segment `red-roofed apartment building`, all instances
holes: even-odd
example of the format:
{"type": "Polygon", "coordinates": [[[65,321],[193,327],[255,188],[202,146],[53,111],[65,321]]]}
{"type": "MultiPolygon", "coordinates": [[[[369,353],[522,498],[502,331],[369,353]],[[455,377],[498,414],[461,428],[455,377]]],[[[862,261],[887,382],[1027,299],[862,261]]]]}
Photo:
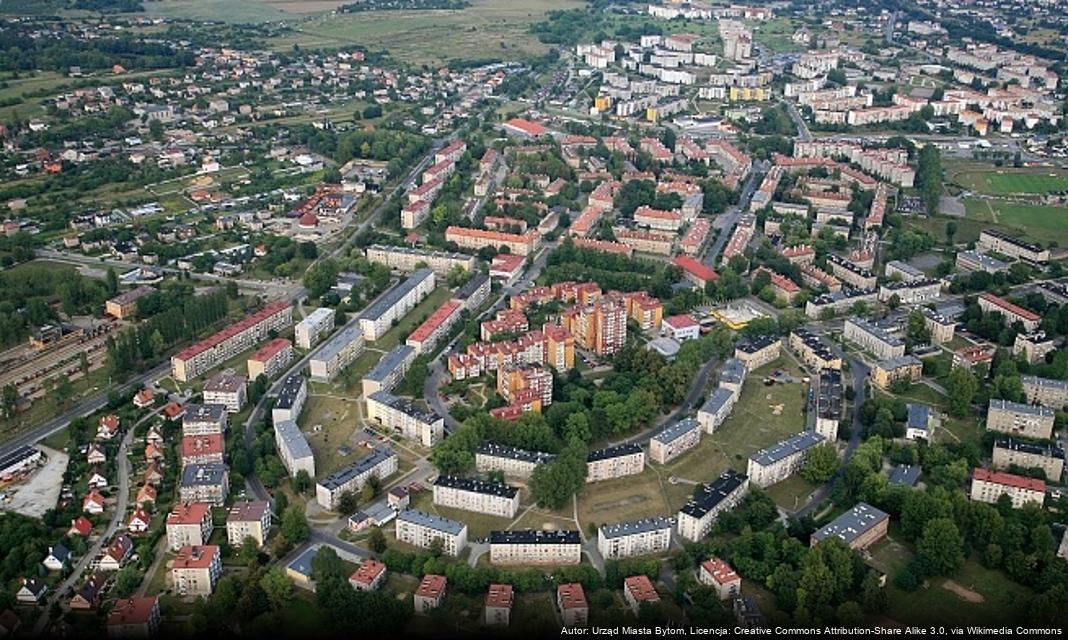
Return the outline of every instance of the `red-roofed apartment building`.
{"type": "Polygon", "coordinates": [[[732,598],[740,594],[742,583],[741,577],[735,572],[731,566],[721,559],[714,557],[702,563],[698,572],[698,577],[701,582],[713,588],[716,592],[719,599],[724,600],[732,598]]]}
{"type": "Polygon", "coordinates": [[[625,600],[635,615],[638,615],[639,610],[642,603],[654,603],[660,600],[659,596],[648,577],[644,575],[638,575],[626,578],[624,582],[623,594],[625,600]]]}
{"type": "Polygon", "coordinates": [[[447,580],[445,576],[431,574],[424,576],[418,588],[415,592],[413,598],[413,602],[414,610],[417,615],[427,615],[431,610],[440,606],[444,599],[447,587],[447,580]]]}
{"type": "Polygon", "coordinates": [[[580,583],[559,584],[557,591],[557,606],[560,612],[564,627],[584,627],[588,621],[588,604],[585,596],[584,589],[580,583]]]}
{"type": "Polygon", "coordinates": [[[356,590],[372,591],[377,590],[386,577],[386,568],[384,564],[372,559],[365,559],[354,573],[350,576],[349,581],[356,590]]]}
{"type": "Polygon", "coordinates": [[[680,255],[674,258],[672,263],[683,270],[683,275],[698,287],[703,289],[708,282],[714,282],[718,280],[719,276],[711,269],[692,257],[680,255]]]}
{"type": "Polygon", "coordinates": [[[1046,485],[1042,480],[1035,478],[1030,478],[1009,473],[992,471],[982,468],[976,468],[973,474],[970,496],[973,500],[992,504],[996,504],[1002,495],[1007,495],[1011,498],[1013,508],[1020,508],[1032,501],[1040,506],[1044,504],[1046,485]]]}
{"type": "Polygon", "coordinates": [[[997,312],[1005,316],[1009,324],[1020,321],[1028,333],[1036,330],[1041,320],[1041,316],[990,293],[983,293],[978,299],[978,304],[984,312],[997,312]]]}
{"type": "Polygon", "coordinates": [[[293,349],[292,344],[288,339],[278,338],[270,341],[248,358],[247,365],[249,380],[254,380],[260,375],[264,375],[269,379],[282,373],[293,357],[293,349]]]}
{"type": "Polygon", "coordinates": [[[161,616],[157,596],[119,599],[109,613],[106,624],[108,638],[146,638],[155,635],[159,629],[161,616]]]}
{"type": "Polygon", "coordinates": [[[502,124],[502,127],[507,134],[526,139],[535,139],[549,133],[549,130],[541,124],[524,119],[518,118],[513,118],[502,124]]]}
{"type": "Polygon", "coordinates": [[[412,347],[419,353],[427,353],[433,350],[438,341],[447,334],[460,318],[464,306],[457,300],[453,299],[446,302],[435,310],[427,319],[409,335],[405,344],[412,347]]]}
{"type": "Polygon", "coordinates": [[[508,626],[510,622],[510,613],[514,599],[513,587],[508,584],[490,584],[485,602],[484,625],[499,625],[508,626]]]}

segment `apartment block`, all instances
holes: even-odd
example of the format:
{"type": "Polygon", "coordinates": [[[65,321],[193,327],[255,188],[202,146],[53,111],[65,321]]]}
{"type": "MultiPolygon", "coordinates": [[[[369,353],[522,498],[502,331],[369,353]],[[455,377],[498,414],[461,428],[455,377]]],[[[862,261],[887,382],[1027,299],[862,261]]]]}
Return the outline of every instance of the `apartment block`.
{"type": "Polygon", "coordinates": [[[187,382],[245,351],[267,338],[272,331],[279,333],[292,323],[292,306],[287,302],[275,302],[231,325],[225,329],[195,344],[180,351],[171,358],[172,376],[179,382],[187,382]]]}
{"type": "Polygon", "coordinates": [[[747,474],[751,482],[757,486],[764,488],[785,480],[800,470],[810,449],[827,441],[824,437],[814,431],[804,431],[774,445],[751,454],[748,461],[747,474]]]}
{"type": "Polygon", "coordinates": [[[490,584],[485,601],[483,621],[485,625],[490,626],[498,625],[507,627],[510,623],[510,615],[514,600],[513,586],[509,584],[490,584]]]}
{"type": "Polygon", "coordinates": [[[745,364],[747,372],[751,372],[775,360],[780,356],[782,341],[778,336],[765,335],[752,338],[744,338],[737,343],[734,356],[745,364]]]}
{"type": "Polygon", "coordinates": [[[842,360],[820,337],[802,326],[792,331],[788,339],[788,346],[805,366],[811,370],[817,371],[825,369],[842,369],[842,360]]]}
{"type": "Polygon", "coordinates": [[[814,546],[825,539],[838,538],[844,542],[851,549],[866,549],[887,534],[890,516],[886,513],[865,503],[861,502],[836,518],[830,523],[813,533],[810,539],[810,546],[814,546]]]}
{"type": "Polygon", "coordinates": [[[181,502],[206,502],[218,506],[222,505],[229,493],[229,475],[227,465],[219,463],[209,463],[207,464],[191,464],[184,467],[181,473],[179,493],[181,502]]]}
{"type": "Polygon", "coordinates": [[[498,231],[494,231],[461,227],[457,226],[451,226],[446,229],[445,238],[447,242],[454,242],[459,248],[477,251],[485,247],[492,247],[496,248],[507,247],[513,255],[527,256],[535,252],[540,244],[540,233],[534,229],[522,234],[515,234],[498,231]]]}
{"type": "Polygon", "coordinates": [[[1010,265],[1006,262],[971,249],[966,251],[961,251],[956,254],[955,265],[959,271],[985,272],[991,274],[1007,271],[1010,265]]]}
{"type": "Polygon", "coordinates": [[[1035,244],[1024,241],[1003,232],[993,229],[983,229],[975,246],[978,252],[991,252],[1037,264],[1042,264],[1048,262],[1050,258],[1050,251],[1035,244]]]}
{"type": "Polygon", "coordinates": [[[725,420],[729,416],[740,393],[740,389],[736,391],[722,384],[713,390],[708,398],[698,411],[697,416],[697,421],[705,433],[713,433],[725,420]]]}
{"type": "Polygon", "coordinates": [[[295,325],[295,339],[297,346],[303,349],[312,349],[320,340],[334,329],[336,313],[333,309],[326,307],[321,307],[316,309],[295,325]]]}
{"type": "Polygon", "coordinates": [[[506,476],[525,480],[529,479],[538,465],[550,463],[556,458],[555,454],[525,450],[484,441],[476,450],[475,455],[476,470],[480,473],[487,473],[491,471],[500,471],[506,476]]]}
{"type": "Polygon", "coordinates": [[[1013,508],[1020,508],[1031,502],[1041,506],[1045,503],[1046,484],[1041,480],[1003,472],[995,472],[981,468],[976,468],[973,473],[970,494],[972,500],[996,505],[1002,495],[1008,495],[1013,508]]]}
{"type": "Polygon", "coordinates": [[[114,317],[120,320],[131,318],[136,315],[138,300],[157,291],[156,289],[151,287],[143,285],[117,295],[112,298],[107,300],[105,304],[105,313],[114,317]]]}
{"type": "Polygon", "coordinates": [[[519,508],[519,492],[517,488],[502,484],[441,474],[434,483],[433,501],[435,505],[501,517],[514,518],[519,508]]]}
{"type": "Polygon", "coordinates": [[[820,371],[816,391],[816,407],[815,432],[823,436],[827,442],[835,443],[843,412],[843,394],[842,375],[840,370],[827,368],[820,371]]]}
{"type": "Polygon", "coordinates": [[[1055,446],[1034,443],[1010,437],[1000,437],[995,440],[992,455],[992,463],[995,469],[1006,470],[1014,466],[1023,469],[1042,469],[1048,481],[1059,483],[1063,472],[1065,455],[1063,450],[1055,446]]]}
{"type": "Polygon", "coordinates": [[[224,433],[228,425],[226,407],[221,404],[190,404],[185,407],[185,412],[182,418],[182,436],[192,436],[224,433]]]}
{"type": "Polygon", "coordinates": [[[273,427],[275,435],[276,447],[278,455],[290,476],[295,477],[299,471],[306,471],[310,478],[315,478],[315,462],[313,453],[303,433],[295,421],[291,420],[275,421],[273,427]]]}
{"type": "Polygon", "coordinates": [[[669,519],[662,517],[653,517],[641,520],[602,525],[598,531],[598,550],[604,559],[618,559],[644,555],[654,555],[666,552],[670,547],[672,524],[669,519]]]}
{"type": "Polygon", "coordinates": [[[410,401],[396,396],[386,391],[377,391],[366,398],[367,420],[375,420],[384,427],[406,438],[418,441],[429,448],[444,439],[444,419],[432,411],[424,411],[410,401]]]}
{"type": "Polygon", "coordinates": [[[175,551],[183,547],[192,545],[197,546],[207,543],[213,530],[213,524],[210,503],[179,503],[173,507],[166,520],[166,532],[169,550],[175,551]]]}
{"type": "Polygon", "coordinates": [[[434,271],[436,275],[443,278],[448,276],[457,266],[468,272],[474,271],[478,265],[475,257],[466,254],[428,250],[400,246],[370,245],[365,251],[366,258],[371,262],[383,264],[393,270],[408,273],[413,272],[424,266],[434,271]]]}
{"type": "Polygon", "coordinates": [[[716,593],[719,600],[727,600],[741,595],[742,579],[729,564],[719,558],[713,557],[701,564],[698,570],[698,579],[701,583],[711,587],[716,593]]]}
{"type": "Polygon", "coordinates": [[[313,354],[309,361],[309,367],[312,380],[320,382],[328,382],[332,380],[346,367],[354,361],[362,354],[365,344],[365,336],[360,325],[353,324],[345,327],[330,338],[320,347],[313,354]]]}
{"type": "Polygon", "coordinates": [[[250,380],[254,380],[261,375],[271,379],[283,373],[293,358],[294,352],[291,341],[283,338],[278,338],[270,341],[247,359],[247,367],[250,380]]]}
{"type": "Polygon", "coordinates": [[[1041,321],[1041,316],[1033,312],[987,292],[980,295],[977,300],[979,307],[985,312],[996,312],[1004,316],[1008,325],[1019,321],[1027,332],[1034,332],[1038,327],[1041,321]]]}
{"type": "Polygon", "coordinates": [[[578,531],[550,530],[520,530],[492,531],[489,536],[490,550],[490,563],[496,565],[578,565],[581,560],[581,538],[578,531]]]}
{"type": "Polygon", "coordinates": [[[441,606],[445,598],[447,587],[447,577],[439,575],[429,574],[424,576],[419,586],[413,594],[413,605],[416,615],[428,615],[433,610],[441,606]]]}
{"type": "Polygon", "coordinates": [[[988,410],[985,427],[989,430],[1025,437],[1037,439],[1050,439],[1054,423],[1054,411],[1046,406],[1024,404],[998,399],[991,399],[988,410]]]}
{"type": "Polygon", "coordinates": [[[862,318],[856,317],[850,317],[845,320],[843,334],[846,339],[858,345],[881,359],[899,358],[905,354],[905,342],[893,335],[888,331],[862,318]]]}
{"type": "Polygon", "coordinates": [[[435,273],[429,269],[421,269],[414,272],[403,282],[397,285],[381,296],[359,316],[359,325],[365,340],[372,341],[377,340],[392,327],[393,321],[401,319],[433,291],[436,285],[435,273]]]}
{"type": "Polygon", "coordinates": [[[189,436],[183,437],[180,443],[180,462],[182,466],[192,464],[223,463],[225,446],[222,434],[205,434],[207,435],[189,436]]]}
{"type": "Polygon", "coordinates": [[[247,387],[245,378],[227,373],[219,373],[211,378],[206,382],[202,392],[204,405],[223,405],[228,413],[239,413],[244,406],[247,398],[247,387]]]}
{"type": "Polygon", "coordinates": [[[880,286],[878,298],[883,302],[890,301],[895,295],[901,304],[907,305],[922,304],[940,299],[941,283],[935,279],[924,278],[913,280],[887,283],[880,286]]]}
{"type": "Polygon", "coordinates": [[[331,510],[335,510],[341,494],[347,491],[358,492],[371,477],[383,479],[397,472],[398,464],[398,459],[395,453],[389,450],[375,449],[371,454],[356,462],[350,464],[319,482],[316,487],[316,500],[321,507],[331,510]]]}
{"type": "Polygon", "coordinates": [[[930,332],[931,338],[931,343],[935,345],[942,344],[950,341],[954,338],[955,328],[957,323],[954,319],[946,317],[931,309],[925,307],[921,310],[924,316],[924,321],[926,329],[930,332]]]}
{"type": "Polygon", "coordinates": [[[1044,362],[1047,355],[1055,351],[1056,347],[1056,341],[1041,331],[1027,334],[1023,333],[1017,333],[1012,349],[1012,356],[1017,357],[1023,356],[1031,364],[1036,364],[1044,362]]]}
{"type": "Polygon", "coordinates": [[[174,590],[183,597],[209,597],[213,592],[216,584],[222,572],[221,553],[219,547],[214,545],[197,546],[189,545],[178,549],[177,554],[171,565],[171,574],[174,590]]]}
{"type": "Polygon", "coordinates": [[[708,534],[721,512],[735,508],[747,494],[749,482],[748,477],[729,468],[682,507],[677,516],[678,533],[681,537],[692,542],[698,542],[708,534]]]}
{"type": "Polygon", "coordinates": [[[362,378],[361,382],[363,395],[367,397],[379,391],[390,392],[403,380],[407,373],[409,367],[417,355],[415,348],[408,345],[399,345],[381,357],[374,367],[362,378]]]}
{"type": "Polygon", "coordinates": [[[226,522],[226,527],[228,544],[233,548],[239,548],[248,538],[254,540],[258,546],[262,547],[267,539],[271,528],[271,511],[270,504],[265,501],[244,501],[234,503],[229,510],[226,522]]]}
{"type": "Polygon", "coordinates": [[[433,311],[429,317],[408,336],[405,344],[414,348],[420,354],[427,354],[433,352],[440,340],[448,335],[452,328],[460,320],[463,307],[458,300],[449,300],[433,311]]]}
{"type": "Polygon", "coordinates": [[[307,395],[307,381],[299,372],[290,375],[283,382],[272,410],[272,422],[275,423],[286,420],[296,421],[302,411],[307,395]]]}
{"type": "Polygon", "coordinates": [[[575,344],[602,356],[614,354],[625,345],[627,334],[627,309],[625,303],[608,300],[598,300],[589,305],[574,307],[561,315],[562,325],[574,336],[575,344]]]}
{"type": "Polygon", "coordinates": [[[867,269],[861,267],[846,259],[832,254],[827,256],[827,265],[833,275],[843,282],[857,289],[871,289],[875,287],[877,283],[877,277],[867,269]]]}
{"type": "Polygon", "coordinates": [[[702,426],[696,419],[685,419],[670,424],[651,438],[649,448],[649,456],[652,461],[660,464],[664,464],[699,444],[702,426]]]}
{"type": "Polygon", "coordinates": [[[1024,392],[1029,403],[1037,404],[1055,409],[1060,409],[1068,405],[1068,381],[1044,378],[1033,376],[1022,376],[1021,380],[1024,392]]]}
{"type": "Polygon", "coordinates": [[[563,626],[568,628],[583,627],[588,623],[588,605],[582,585],[577,582],[558,585],[556,602],[563,626]]]}
{"type": "Polygon", "coordinates": [[[443,541],[443,553],[448,556],[457,557],[467,545],[467,524],[436,515],[412,509],[403,509],[398,513],[396,521],[396,534],[397,540],[414,546],[426,549],[431,547],[434,540],[439,539],[443,541]]]}
{"type": "Polygon", "coordinates": [[[613,479],[642,473],[645,465],[645,452],[638,444],[625,444],[589,452],[587,459],[587,483],[613,479]]]}

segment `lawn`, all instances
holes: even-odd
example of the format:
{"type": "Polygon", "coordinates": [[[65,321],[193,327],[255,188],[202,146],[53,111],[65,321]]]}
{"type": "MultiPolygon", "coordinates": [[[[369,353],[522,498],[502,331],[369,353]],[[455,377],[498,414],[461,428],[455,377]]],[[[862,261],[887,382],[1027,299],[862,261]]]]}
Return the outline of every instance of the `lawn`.
{"type": "Polygon", "coordinates": [[[975,170],[969,168],[954,174],[952,178],[962,186],[973,191],[994,195],[1020,194],[1035,195],[1068,190],[1068,173],[1051,169],[1027,168],[1016,169],[1004,168],[990,168],[975,170]]]}
{"type": "Polygon", "coordinates": [[[523,635],[545,637],[559,634],[559,625],[554,608],[554,603],[551,595],[544,593],[518,594],[510,618],[510,624],[511,628],[522,631],[523,635]]]}
{"type": "Polygon", "coordinates": [[[949,626],[980,625],[993,626],[1026,619],[1028,606],[1032,596],[1031,590],[1010,580],[1001,572],[987,569],[971,558],[952,579],[936,578],[928,581],[926,586],[913,593],[901,591],[888,582],[889,607],[884,615],[901,623],[924,625],[942,625],[949,626]],[[946,588],[947,584],[970,592],[968,599],[946,588]]]}
{"type": "Polygon", "coordinates": [[[529,25],[540,20],[547,10],[582,7],[584,3],[574,0],[532,0],[522,3],[511,0],[472,0],[471,7],[457,11],[375,11],[311,17],[295,25],[296,33],[280,38],[273,43],[276,48],[289,48],[295,43],[303,47],[359,44],[374,49],[384,48],[393,56],[403,61],[418,64],[441,64],[453,59],[485,59],[492,58],[517,60],[547,51],[549,47],[541,43],[529,31],[529,25]]]}
{"type": "MultiPolygon", "coordinates": [[[[668,484],[666,480],[668,474],[647,467],[642,474],[600,482],[587,486],[579,493],[578,502],[579,521],[584,530],[590,522],[598,525],[637,520],[648,517],[673,513],[682,504],[673,504],[667,492],[668,484]]],[[[560,513],[564,516],[572,514],[572,506],[570,502],[560,513]]],[[[692,490],[692,486],[684,485],[688,496],[692,490]]]]}
{"type": "MultiPolygon", "coordinates": [[[[438,506],[433,503],[433,490],[428,490],[412,495],[411,508],[438,515],[455,520],[465,522],[468,526],[468,539],[473,540],[487,537],[490,531],[507,529],[512,520],[511,518],[503,518],[469,511],[438,506]]],[[[519,514],[525,506],[521,503],[519,514]]]]}
{"type": "Polygon", "coordinates": [[[354,450],[346,457],[339,452],[339,447],[349,442],[359,427],[362,410],[357,400],[333,396],[310,394],[300,420],[301,427],[314,454],[318,479],[331,474],[343,465],[353,462],[370,452],[351,443],[348,445],[354,450]]]}
{"type": "Polygon", "coordinates": [[[814,492],[818,487],[798,475],[794,475],[781,482],[766,488],[765,492],[778,505],[788,511],[794,511],[804,504],[808,496],[814,492]]]}

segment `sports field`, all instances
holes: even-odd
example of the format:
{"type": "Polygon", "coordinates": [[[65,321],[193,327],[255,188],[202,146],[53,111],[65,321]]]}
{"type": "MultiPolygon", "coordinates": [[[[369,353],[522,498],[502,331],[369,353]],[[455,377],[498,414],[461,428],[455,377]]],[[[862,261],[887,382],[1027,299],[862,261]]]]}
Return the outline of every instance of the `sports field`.
{"type": "Polygon", "coordinates": [[[965,203],[968,218],[981,222],[991,223],[1017,231],[1036,241],[1045,243],[1052,240],[1063,246],[1068,242],[1068,208],[993,199],[989,200],[967,199],[965,203]]]}
{"type": "Polygon", "coordinates": [[[1040,195],[1053,192],[1068,191],[1068,172],[1050,168],[997,168],[986,165],[977,165],[969,163],[956,171],[949,170],[951,180],[972,191],[990,195],[1040,195]]]}

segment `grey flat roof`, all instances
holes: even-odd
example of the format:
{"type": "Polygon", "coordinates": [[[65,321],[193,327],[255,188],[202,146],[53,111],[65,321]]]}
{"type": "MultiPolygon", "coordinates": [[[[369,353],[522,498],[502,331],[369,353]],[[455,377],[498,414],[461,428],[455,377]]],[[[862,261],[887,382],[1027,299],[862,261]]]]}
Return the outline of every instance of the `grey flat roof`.
{"type": "Polygon", "coordinates": [[[961,258],[995,270],[1001,270],[1008,267],[1007,263],[991,256],[972,250],[968,250],[957,253],[957,259],[961,258]]]}
{"type": "Polygon", "coordinates": [[[433,485],[482,494],[513,499],[518,493],[518,489],[509,485],[475,479],[465,478],[443,474],[438,476],[433,485]]]}
{"type": "Polygon", "coordinates": [[[680,511],[695,518],[701,518],[740,488],[747,479],[747,476],[732,469],[728,469],[709,485],[698,495],[692,498],[680,511]]]}
{"type": "Polygon", "coordinates": [[[889,518],[888,514],[866,503],[861,502],[836,518],[830,523],[812,534],[814,540],[821,541],[830,537],[837,537],[848,543],[850,543],[883,521],[889,518]]]}
{"type": "Polygon", "coordinates": [[[396,456],[392,450],[385,450],[377,449],[368,456],[341,469],[322,480],[319,484],[329,490],[333,490],[342,486],[349,481],[381,463],[396,456]]]}
{"type": "Polygon", "coordinates": [[[725,362],[719,378],[721,383],[725,382],[740,383],[744,380],[746,372],[745,365],[741,360],[732,357],[725,362]]]}
{"type": "Polygon", "coordinates": [[[760,351],[781,339],[777,336],[765,335],[761,335],[750,338],[744,338],[736,344],[736,349],[740,350],[746,353],[755,353],[760,351]]]}
{"type": "Polygon", "coordinates": [[[907,406],[907,416],[906,423],[908,427],[913,428],[926,430],[927,429],[931,413],[929,406],[917,403],[909,403],[907,406]]]}
{"type": "Polygon", "coordinates": [[[521,449],[489,442],[482,442],[476,450],[476,453],[494,457],[514,459],[537,464],[546,463],[555,460],[556,455],[550,453],[521,449]]]}
{"type": "Polygon", "coordinates": [[[458,535],[466,528],[466,524],[455,520],[413,509],[404,509],[398,515],[398,520],[429,528],[452,535],[458,535]]]}
{"type": "Polygon", "coordinates": [[[1026,376],[1021,376],[1021,382],[1023,386],[1032,386],[1058,389],[1063,390],[1068,389],[1068,381],[1044,378],[1036,376],[1024,375],[1026,376]]]}
{"type": "Polygon", "coordinates": [[[314,326],[326,318],[335,314],[335,310],[327,307],[321,307],[314,310],[298,323],[297,326],[314,326]]]}
{"type": "Polygon", "coordinates": [[[442,419],[439,415],[432,411],[424,411],[412,402],[394,395],[386,391],[380,390],[369,395],[368,399],[384,404],[409,416],[423,423],[430,424],[442,419]]]}
{"type": "Polygon", "coordinates": [[[923,364],[920,360],[914,356],[910,355],[904,355],[883,360],[878,362],[876,366],[889,371],[903,366],[915,364],[923,364]]]}
{"type": "Polygon", "coordinates": [[[286,445],[292,457],[299,458],[313,457],[313,453],[304,435],[299,428],[296,422],[291,420],[283,420],[274,423],[274,428],[277,435],[286,445]]]}
{"type": "Polygon", "coordinates": [[[799,452],[806,450],[821,443],[825,440],[824,436],[813,431],[803,431],[797,434],[750,455],[749,459],[763,466],[773,464],[799,452]]]}
{"type": "Polygon", "coordinates": [[[723,387],[716,387],[709,396],[705,403],[701,407],[700,412],[717,414],[723,406],[730,402],[733,397],[732,391],[723,387]]]}
{"type": "Polygon", "coordinates": [[[360,319],[364,319],[374,321],[380,318],[400,300],[417,287],[425,280],[429,278],[435,278],[432,269],[424,268],[414,272],[404,281],[393,287],[360,315],[360,319]]]}
{"type": "Polygon", "coordinates": [[[665,444],[671,443],[689,432],[700,429],[700,425],[697,420],[691,418],[678,421],[671,424],[666,427],[651,439],[665,444]]]}
{"type": "Polygon", "coordinates": [[[526,529],[524,530],[490,531],[490,544],[571,544],[580,545],[582,541],[578,530],[550,530],[552,531],[526,529]]]}
{"type": "Polygon", "coordinates": [[[299,555],[287,565],[287,568],[293,570],[301,575],[310,577],[312,570],[312,562],[317,555],[321,547],[317,546],[311,546],[299,555]]]}
{"type": "Polygon", "coordinates": [[[402,363],[410,358],[414,357],[415,351],[414,347],[404,344],[396,347],[382,356],[378,362],[364,377],[364,379],[380,382],[386,379],[391,373],[402,365],[402,363]]]}
{"type": "Polygon", "coordinates": [[[335,357],[344,349],[354,342],[362,339],[362,330],[357,322],[347,326],[332,336],[317,349],[312,357],[313,360],[324,361],[328,361],[335,357]]]}
{"type": "Polygon", "coordinates": [[[606,539],[612,539],[637,534],[668,529],[672,527],[671,521],[665,517],[658,516],[639,520],[602,525],[600,529],[606,539]]]}
{"type": "Polygon", "coordinates": [[[589,452],[587,458],[587,462],[594,462],[607,459],[640,453],[642,449],[640,445],[631,443],[606,448],[589,452]]]}
{"type": "Polygon", "coordinates": [[[367,247],[367,250],[375,250],[406,254],[421,257],[436,257],[468,261],[474,259],[474,257],[463,253],[449,252],[420,249],[411,247],[397,246],[376,244],[367,247]]]}
{"type": "Polygon", "coordinates": [[[998,399],[991,399],[989,407],[992,410],[996,409],[999,410],[1031,415],[1042,417],[1054,417],[1054,411],[1050,408],[1039,405],[1024,404],[998,399]]]}
{"type": "Polygon", "coordinates": [[[1059,459],[1064,459],[1065,455],[1064,451],[1058,447],[1037,444],[1010,437],[997,438],[994,443],[994,447],[1004,449],[1020,452],[1028,454],[1059,459]]]}
{"type": "Polygon", "coordinates": [[[846,320],[846,324],[851,323],[862,331],[891,346],[896,346],[904,344],[902,340],[893,335],[887,330],[864,319],[859,317],[851,317],[846,320]]]}
{"type": "Polygon", "coordinates": [[[181,481],[181,486],[185,487],[196,486],[212,486],[220,484],[228,472],[227,465],[220,463],[206,463],[204,464],[192,464],[188,465],[182,470],[181,481]]]}
{"type": "Polygon", "coordinates": [[[454,297],[461,300],[465,300],[471,297],[480,288],[489,283],[489,275],[478,272],[473,275],[466,283],[457,290],[454,297]]]}
{"type": "Polygon", "coordinates": [[[922,470],[920,466],[902,464],[895,467],[889,477],[889,483],[907,486],[911,487],[915,485],[919,478],[922,470]]]}
{"type": "Polygon", "coordinates": [[[306,384],[305,380],[302,374],[298,372],[286,377],[280,389],[274,408],[285,409],[290,409],[299,394],[300,389],[306,384]]]}
{"type": "Polygon", "coordinates": [[[182,419],[183,424],[202,422],[214,422],[218,423],[223,421],[225,415],[226,409],[225,405],[219,404],[188,404],[182,419]]]}
{"type": "Polygon", "coordinates": [[[891,260],[886,265],[887,268],[893,267],[912,276],[920,277],[924,277],[925,275],[921,270],[905,262],[898,260],[891,260]]]}

